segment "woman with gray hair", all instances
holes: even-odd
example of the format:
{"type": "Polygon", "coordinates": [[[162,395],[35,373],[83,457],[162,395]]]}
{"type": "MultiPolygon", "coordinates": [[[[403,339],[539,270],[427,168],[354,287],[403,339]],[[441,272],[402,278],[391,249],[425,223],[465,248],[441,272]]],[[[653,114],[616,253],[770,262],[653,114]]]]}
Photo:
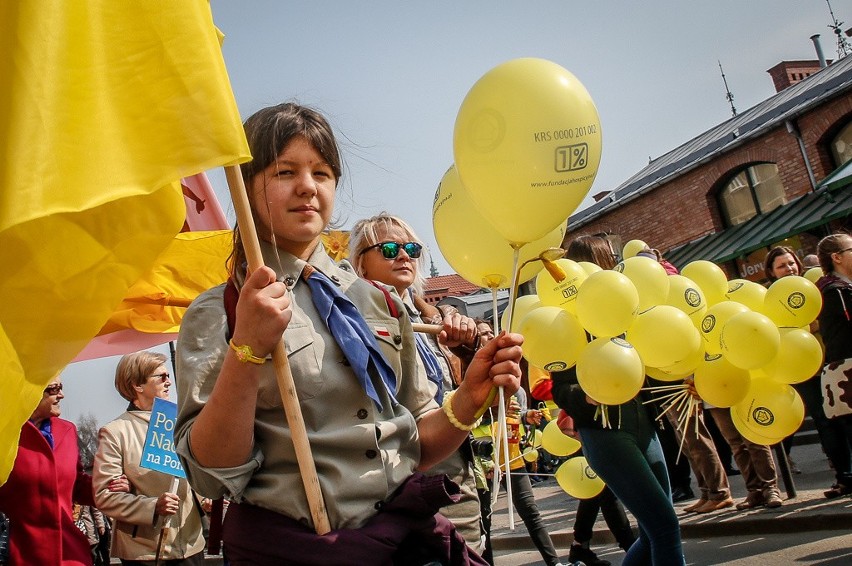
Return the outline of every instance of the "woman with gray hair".
{"type": "Polygon", "coordinates": [[[179,565],[202,564],[205,543],[202,533],[201,516],[192,491],[185,479],[178,480],[176,493],[170,493],[173,476],[139,466],[155,398],[167,399],[172,382],[167,368],[165,355],[146,350],[122,356],[116,370],[115,388],[129,403],[126,412],[100,430],[98,448],[94,463],[93,485],[97,507],[105,514],[115,520],[111,555],[119,558],[124,565],[160,564],[179,565]],[[110,481],[124,474],[131,483],[128,494],[109,490],[110,481]]]}
{"type": "MultiPolygon", "coordinates": [[[[350,232],[350,261],[356,273],[367,280],[388,286],[398,293],[413,322],[425,322],[444,325],[438,336],[417,333],[415,337],[419,361],[425,368],[436,402],[440,404],[460,383],[463,373],[461,369],[471,358],[478,344],[477,328],[474,320],[461,314],[451,306],[436,306],[428,304],[423,298],[425,279],[422,274],[424,265],[423,244],[409,224],[398,217],[383,212],[373,217],[358,221],[350,232]]],[[[426,472],[430,475],[446,474],[461,487],[462,500],[439,509],[441,514],[449,518],[464,537],[469,546],[481,552],[484,539],[480,527],[480,509],[474,474],[473,457],[469,442],[465,442],[458,451],[426,472]]]]}

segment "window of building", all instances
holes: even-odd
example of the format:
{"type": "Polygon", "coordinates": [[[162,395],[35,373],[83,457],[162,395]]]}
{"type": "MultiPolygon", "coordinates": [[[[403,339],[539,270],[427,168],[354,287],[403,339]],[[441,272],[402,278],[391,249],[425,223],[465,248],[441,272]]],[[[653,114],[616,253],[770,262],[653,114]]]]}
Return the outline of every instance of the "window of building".
{"type": "Polygon", "coordinates": [[[765,214],[787,202],[784,188],[779,176],[777,166],[773,163],[763,163],[749,166],[736,174],[724,185],[719,194],[721,208],[727,223],[732,226],[740,224],[759,214],[765,214]]]}
{"type": "Polygon", "coordinates": [[[839,167],[848,161],[852,160],[852,120],[831,140],[830,149],[835,162],[835,166],[839,167]]]}

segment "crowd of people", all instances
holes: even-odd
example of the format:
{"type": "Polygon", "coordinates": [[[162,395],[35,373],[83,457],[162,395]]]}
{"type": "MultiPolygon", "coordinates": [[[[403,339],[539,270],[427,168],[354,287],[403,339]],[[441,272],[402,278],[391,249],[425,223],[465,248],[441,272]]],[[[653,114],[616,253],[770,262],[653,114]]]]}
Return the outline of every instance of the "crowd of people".
{"type": "MultiPolygon", "coordinates": [[[[126,411],[100,430],[91,476],[82,469],[75,425],[60,418],[63,383],[55,378],[22,429],[15,466],[0,492],[0,509],[12,523],[8,564],[85,565],[104,563],[102,537],[110,533],[110,555],[125,564],[202,564],[205,552],[205,523],[216,502],[229,501],[221,532],[229,564],[494,564],[490,540],[491,491],[502,479],[534,544],[548,566],[563,564],[536,507],[533,482],[541,472],[522,458],[520,438],[544,426],[543,416],[522,386],[527,369],[521,362],[522,336],[508,332],[495,333],[487,321],[473,319],[451,307],[430,305],[424,298],[424,244],[404,219],[385,213],[357,222],[351,231],[349,260],[336,264],[324,250],[320,237],[330,224],[344,164],[332,129],[320,112],[288,102],[259,110],[244,123],[253,159],[241,166],[264,265],[251,270],[246,250],[251,231],[235,229],[228,282],[197,297],[183,319],[175,355],[174,380],[165,355],[144,351],[123,356],[115,371],[115,390],[128,403],[126,411]],[[188,477],[181,480],[139,465],[154,401],[167,398],[175,383],[179,410],[173,437],[188,477]],[[273,355],[282,340],[303,420],[330,533],[320,532],[315,502],[305,490],[294,430],[284,408],[277,375],[283,361],[273,355]],[[497,387],[505,390],[508,427],[498,432],[514,444],[507,479],[499,450],[487,444],[502,424],[497,415],[497,387]],[[415,333],[415,323],[432,325],[415,333]]],[[[600,509],[625,555],[621,564],[685,565],[675,498],[669,470],[673,464],[658,436],[658,408],[641,394],[617,407],[617,423],[602,427],[598,404],[580,386],[574,368],[549,374],[548,394],[574,425],[564,431],[581,441],[583,455],[607,486],[600,495],[579,503],[568,561],[594,566],[609,565],[590,548],[592,528],[600,509]],[[639,524],[633,533],[625,508],[639,524]]],[[[672,426],[686,419],[693,434],[676,438],[697,481],[699,497],[682,511],[701,514],[728,508],[778,507],[783,503],[771,449],[742,438],[726,410],[699,404],[693,415],[665,414],[672,426]],[[717,426],[749,492],[741,503],[733,502],[728,476],[731,472],[710,425],[717,426]]],[[[850,363],[852,349],[852,235],[836,234],[822,238],[817,248],[823,309],[812,331],[821,333],[827,365],[850,363]]],[[[837,476],[825,496],[831,498],[852,493],[852,415],[827,418],[817,376],[797,386],[837,476]]],[[[567,257],[613,270],[620,254],[606,234],[575,237],[567,247],[567,257]]],[[[768,252],[765,269],[768,280],[803,274],[803,266],[793,249],[780,247],[768,252]]],[[[639,252],[660,262],[671,275],[678,271],[654,249],[639,252]]]]}

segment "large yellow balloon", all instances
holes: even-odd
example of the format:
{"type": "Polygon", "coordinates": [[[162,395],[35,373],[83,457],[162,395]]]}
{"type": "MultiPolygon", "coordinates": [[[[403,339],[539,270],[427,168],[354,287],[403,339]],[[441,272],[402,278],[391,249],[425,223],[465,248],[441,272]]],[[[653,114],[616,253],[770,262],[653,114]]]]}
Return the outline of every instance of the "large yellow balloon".
{"type": "Polygon", "coordinates": [[[663,267],[656,261],[648,257],[634,256],[623,261],[615,266],[614,270],[622,273],[632,281],[639,295],[639,312],[642,312],[656,305],[664,304],[668,295],[669,287],[668,275],[663,267]]]}
{"type": "Polygon", "coordinates": [[[691,320],[684,312],[670,305],[657,305],[639,314],[627,332],[626,337],[639,354],[645,365],[657,368],[668,366],[684,360],[693,355],[701,346],[701,337],[691,320]]]}
{"type": "Polygon", "coordinates": [[[629,241],[623,246],[622,253],[622,258],[627,259],[635,256],[641,251],[649,247],[647,245],[644,241],[635,239],[629,241]]]}
{"type": "Polygon", "coordinates": [[[587,275],[587,276],[597,272],[602,271],[601,267],[596,264],[590,262],[582,261],[577,263],[583,268],[587,275]]]}
{"type": "Polygon", "coordinates": [[[699,327],[700,334],[704,340],[705,350],[707,354],[717,354],[721,353],[721,349],[720,338],[722,329],[727,321],[736,314],[749,311],[748,307],[737,302],[725,300],[709,307],[699,327]]]}
{"type": "MultiPolygon", "coordinates": [[[[514,251],[500,234],[475,206],[467,190],[460,180],[455,167],[451,167],[445,174],[438,187],[433,206],[433,226],[436,239],[443,256],[457,273],[475,285],[490,288],[506,288],[511,285],[514,265],[514,251]]],[[[520,248],[519,255],[519,264],[537,257],[545,249],[560,246],[565,232],[565,224],[560,224],[543,237],[520,248]]],[[[520,272],[519,283],[529,281],[541,268],[541,263],[534,261],[525,266],[520,272]]]]}
{"type": "Polygon", "coordinates": [[[750,311],[734,315],[725,323],[720,336],[721,352],[732,364],[743,369],[756,369],[765,366],[777,355],[780,345],[780,334],[778,329],[768,317],[756,312],[750,311]]]}
{"type": "MultiPolygon", "coordinates": [[[[517,332],[520,327],[520,323],[527,314],[538,307],[543,306],[537,295],[525,295],[516,298],[512,316],[513,319],[511,332],[517,332]]],[[[500,319],[501,329],[507,329],[508,323],[508,309],[505,309],[500,319]]]]}
{"type": "Polygon", "coordinates": [[[490,70],[475,83],[462,102],[455,124],[453,142],[455,159],[462,182],[467,186],[476,205],[506,240],[513,243],[528,243],[543,237],[565,221],[587,194],[597,173],[601,155],[601,128],[597,111],[587,90],[574,75],[553,62],[535,58],[522,58],[506,62],[490,70]]]}
{"type": "Polygon", "coordinates": [[[541,436],[541,447],[549,453],[554,456],[560,457],[569,456],[575,453],[580,449],[581,445],[579,441],[566,435],[558,428],[556,420],[553,420],[545,426],[541,436]]]}
{"type": "Polygon", "coordinates": [[[605,484],[601,478],[591,469],[585,457],[579,456],[568,460],[561,465],[555,473],[555,477],[558,483],[563,490],[570,495],[578,499],[589,499],[597,496],[603,491],[605,484]]]}
{"type": "Polygon", "coordinates": [[[821,267],[814,267],[807,270],[803,275],[807,279],[816,285],[817,280],[818,280],[824,275],[821,267]]]}
{"type": "Polygon", "coordinates": [[[620,335],[628,329],[638,315],[639,296],[633,283],[623,274],[609,270],[602,270],[588,276],[579,290],[576,302],[577,317],[585,329],[595,337],[608,337],[620,335]]]}
{"type": "Polygon", "coordinates": [[[590,343],[582,353],[577,361],[577,375],[580,386],[587,395],[599,403],[610,405],[617,405],[627,402],[637,395],[644,380],[644,366],[638,353],[628,342],[620,338],[598,338],[590,343]]]}
{"type": "Polygon", "coordinates": [[[782,383],[792,384],[804,382],[817,374],[823,365],[823,351],[817,339],[807,330],[796,328],[781,328],[781,341],[778,354],[762,369],[772,378],[782,383]]]}
{"type": "Polygon", "coordinates": [[[790,275],[779,279],[772,284],[767,291],[762,311],[774,321],[779,327],[800,327],[807,326],[817,318],[822,307],[822,299],[819,289],[811,282],[803,277],[790,275]]]}
{"type": "Polygon", "coordinates": [[[572,313],[576,313],[576,300],[579,288],[587,277],[586,271],[576,262],[563,258],[553,262],[561,269],[565,276],[562,281],[556,281],[548,269],[541,269],[536,277],[535,283],[537,295],[543,305],[560,307],[572,313]]]}
{"type": "Polygon", "coordinates": [[[587,345],[585,332],[575,316],[558,307],[548,306],[541,306],[529,312],[520,323],[519,331],[524,337],[523,354],[529,363],[549,371],[562,371],[575,365],[578,357],[587,345]]]}
{"type": "Polygon", "coordinates": [[[711,262],[704,260],[697,260],[686,265],[681,271],[682,275],[694,281],[702,290],[709,307],[724,300],[728,289],[727,278],[721,268],[711,262]]]}
{"type": "Polygon", "coordinates": [[[697,284],[687,277],[680,275],[669,275],[669,291],[665,303],[679,309],[689,316],[693,323],[697,326],[703,318],[707,309],[707,304],[703,292],[697,284]]]}
{"type": "Polygon", "coordinates": [[[703,343],[699,336],[698,343],[698,348],[685,358],[671,365],[658,368],[654,368],[646,365],[645,370],[646,374],[658,380],[672,382],[681,380],[693,374],[698,366],[703,362],[705,355],[703,343]]]}
{"type": "Polygon", "coordinates": [[[734,366],[720,354],[706,354],[703,362],[696,367],[694,377],[694,384],[698,394],[706,402],[716,407],[723,408],[731,407],[742,400],[748,392],[750,386],[751,378],[749,371],[734,366]]]}
{"type": "Polygon", "coordinates": [[[801,397],[791,386],[768,379],[753,379],[748,392],[744,399],[731,408],[732,419],[739,433],[747,439],[760,444],[775,444],[797,431],[804,418],[805,410],[801,397]]]}
{"type": "Polygon", "coordinates": [[[728,282],[728,290],[726,294],[727,299],[733,301],[738,302],[746,306],[753,311],[760,312],[763,308],[764,298],[767,292],[766,288],[754,282],[743,279],[734,279],[728,282]]]}

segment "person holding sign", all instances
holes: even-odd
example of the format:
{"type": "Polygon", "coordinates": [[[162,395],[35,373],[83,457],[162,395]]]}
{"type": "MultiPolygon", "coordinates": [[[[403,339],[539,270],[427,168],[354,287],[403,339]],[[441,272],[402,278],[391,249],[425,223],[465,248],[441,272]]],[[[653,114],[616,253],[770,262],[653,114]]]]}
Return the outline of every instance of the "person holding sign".
{"type": "Polygon", "coordinates": [[[227,495],[232,499],[223,526],[224,547],[232,564],[311,564],[426,563],[433,559],[484,564],[436,510],[453,499],[447,493],[458,489],[443,477],[427,477],[414,472],[428,469],[450,456],[463,443],[495,386],[505,386],[510,394],[519,387],[522,336],[504,333],[476,353],[459,388],[438,407],[423,369],[419,369],[412,323],[401,301],[333,263],[320,242],[330,221],[342,168],[337,142],[327,121],[318,112],[289,102],[259,110],[244,123],[253,159],[240,167],[254,217],[254,226],[238,226],[230,268],[231,282],[205,292],[192,303],[182,322],[177,350],[179,412],[175,440],[192,486],[209,498],[227,495]],[[270,355],[283,338],[331,532],[317,535],[278,384],[270,355]],[[242,239],[247,241],[256,227],[265,264],[248,273],[242,239]]]}
{"type": "MultiPolygon", "coordinates": [[[[115,520],[111,555],[119,558],[124,565],[158,564],[179,565],[203,565],[205,543],[202,532],[200,505],[186,480],[177,480],[177,490],[171,489],[177,474],[152,470],[142,459],[152,440],[146,440],[155,400],[168,398],[171,382],[164,355],[146,350],[122,356],[116,369],[115,386],[120,395],[129,402],[126,412],[99,430],[98,450],[94,461],[93,478],[96,505],[105,514],[115,520]],[[130,481],[130,491],[126,493],[111,491],[109,482],[123,475],[130,481]]],[[[171,457],[180,468],[168,434],[155,443],[162,453],[156,455],[162,464],[171,457]]],[[[166,430],[174,430],[174,419],[158,424],[166,430]]]]}

